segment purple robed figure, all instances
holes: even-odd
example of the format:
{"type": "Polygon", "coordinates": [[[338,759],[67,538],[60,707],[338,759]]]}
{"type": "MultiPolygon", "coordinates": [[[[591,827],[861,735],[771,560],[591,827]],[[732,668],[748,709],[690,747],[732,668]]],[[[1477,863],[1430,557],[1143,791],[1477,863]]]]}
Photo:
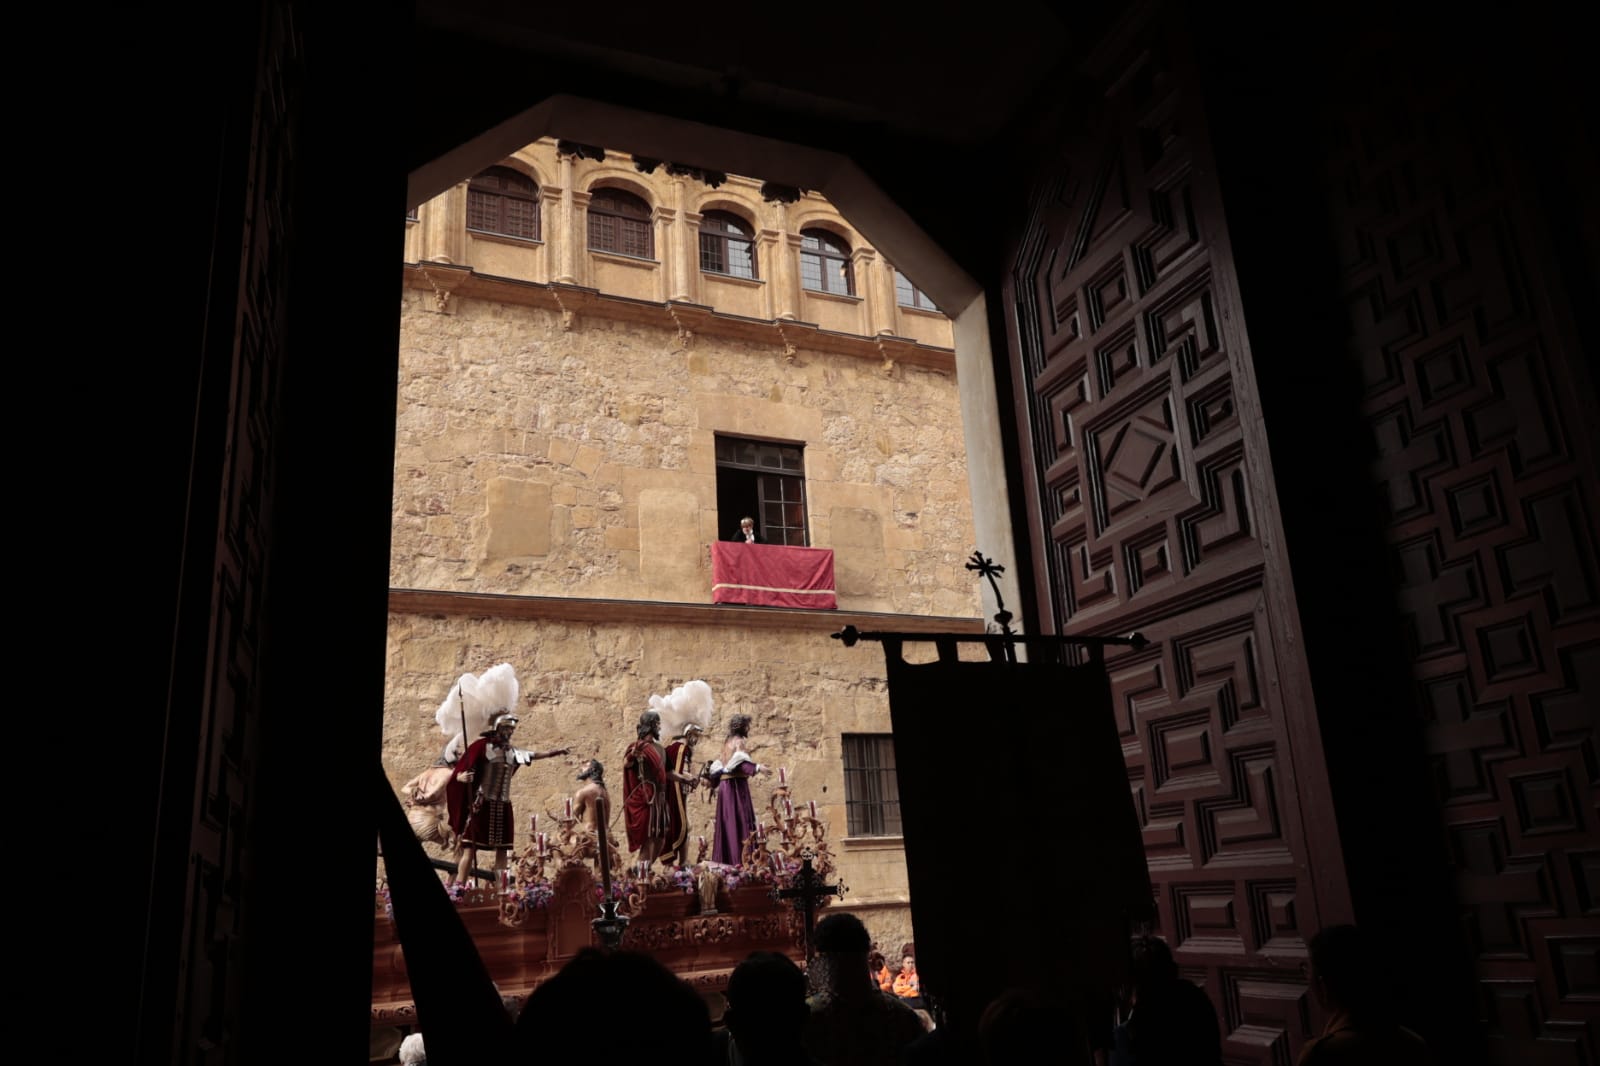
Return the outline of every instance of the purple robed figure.
{"type": "Polygon", "coordinates": [[[756,827],[756,815],[751,797],[749,779],[765,769],[750,757],[745,749],[751,718],[747,715],[736,715],[731,719],[721,758],[713,761],[708,772],[717,783],[714,845],[712,858],[715,863],[737,866],[741,863],[743,844],[756,827]]]}

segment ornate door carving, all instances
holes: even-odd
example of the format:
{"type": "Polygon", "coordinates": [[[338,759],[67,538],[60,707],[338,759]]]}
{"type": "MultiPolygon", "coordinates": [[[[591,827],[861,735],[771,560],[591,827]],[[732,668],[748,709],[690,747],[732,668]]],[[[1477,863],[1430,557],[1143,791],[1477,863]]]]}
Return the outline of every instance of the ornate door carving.
{"type": "Polygon", "coordinates": [[[1030,438],[1025,459],[1038,572],[1048,583],[1043,620],[1057,631],[1087,633],[1145,632],[1154,646],[1109,658],[1117,719],[1157,899],[1158,930],[1173,945],[1181,967],[1213,997],[1230,1062],[1290,1063],[1311,1030],[1311,1007],[1303,968],[1307,939],[1318,926],[1348,915],[1338,844],[1308,846],[1308,804],[1326,796],[1321,751],[1296,629],[1267,461],[1226,239],[1207,155],[1206,134],[1180,36],[1155,25],[1092,58],[1086,68],[1095,91],[1080,134],[1041,182],[1006,283],[1019,420],[1030,438]]]}
{"type": "Polygon", "coordinates": [[[1386,518],[1417,710],[1424,726],[1465,935],[1475,957],[1481,1016],[1499,1062],[1595,1062],[1600,1001],[1600,848],[1597,844],[1597,710],[1600,706],[1600,568],[1597,552],[1594,404],[1559,296],[1562,284],[1536,218],[1526,214],[1531,183],[1515,148],[1518,117],[1499,113],[1503,103],[1473,84],[1470,64],[1421,73],[1415,53],[1355,52],[1340,84],[1326,185],[1342,254],[1341,270],[1354,358],[1362,370],[1362,412],[1376,442],[1375,495],[1386,518]]]}

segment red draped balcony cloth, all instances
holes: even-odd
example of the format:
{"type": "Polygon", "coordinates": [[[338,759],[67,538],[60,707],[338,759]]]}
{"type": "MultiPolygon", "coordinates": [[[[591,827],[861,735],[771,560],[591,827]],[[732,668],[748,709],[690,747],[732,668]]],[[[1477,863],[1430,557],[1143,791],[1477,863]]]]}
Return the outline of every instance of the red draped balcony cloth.
{"type": "Polygon", "coordinates": [[[713,603],[815,609],[837,609],[834,581],[834,556],[832,550],[792,546],[720,542],[712,543],[713,603]]]}

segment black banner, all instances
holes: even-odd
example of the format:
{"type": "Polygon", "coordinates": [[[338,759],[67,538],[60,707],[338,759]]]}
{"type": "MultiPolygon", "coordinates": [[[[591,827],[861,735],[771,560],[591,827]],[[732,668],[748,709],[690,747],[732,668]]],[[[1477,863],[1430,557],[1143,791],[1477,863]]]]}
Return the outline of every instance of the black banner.
{"type": "Polygon", "coordinates": [[[1111,997],[1124,977],[1133,923],[1153,919],[1152,893],[1127,771],[1114,721],[1108,676],[1098,651],[1087,665],[1008,661],[999,645],[991,661],[959,661],[953,641],[942,640],[938,662],[907,663],[901,651],[916,636],[884,634],[891,714],[918,965],[924,991],[947,1006],[952,1021],[965,1028],[998,993],[1011,988],[1032,988],[1059,1005],[1078,1004],[1092,1030],[1110,1029],[1111,997]]]}

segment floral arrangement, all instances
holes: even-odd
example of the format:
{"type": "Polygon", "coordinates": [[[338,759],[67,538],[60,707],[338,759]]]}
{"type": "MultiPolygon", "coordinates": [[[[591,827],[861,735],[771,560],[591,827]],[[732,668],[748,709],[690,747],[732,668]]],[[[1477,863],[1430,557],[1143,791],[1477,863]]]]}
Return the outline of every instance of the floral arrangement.
{"type": "Polygon", "coordinates": [[[691,868],[680,866],[674,868],[668,876],[669,885],[686,893],[693,893],[697,888],[695,874],[691,868]]]}
{"type": "MultiPolygon", "coordinates": [[[[625,901],[635,887],[635,882],[625,878],[613,877],[611,884],[611,899],[618,902],[625,901]]],[[[594,887],[594,895],[597,902],[604,902],[606,898],[604,885],[597,881],[594,887]]]]}
{"type": "Polygon", "coordinates": [[[512,897],[525,909],[540,909],[548,907],[554,895],[554,886],[547,880],[541,880],[525,883],[512,893],[512,897]]]}
{"type": "Polygon", "coordinates": [[[706,862],[703,868],[720,879],[725,887],[730,890],[739,886],[744,881],[743,872],[740,867],[714,862],[706,862]]]}

